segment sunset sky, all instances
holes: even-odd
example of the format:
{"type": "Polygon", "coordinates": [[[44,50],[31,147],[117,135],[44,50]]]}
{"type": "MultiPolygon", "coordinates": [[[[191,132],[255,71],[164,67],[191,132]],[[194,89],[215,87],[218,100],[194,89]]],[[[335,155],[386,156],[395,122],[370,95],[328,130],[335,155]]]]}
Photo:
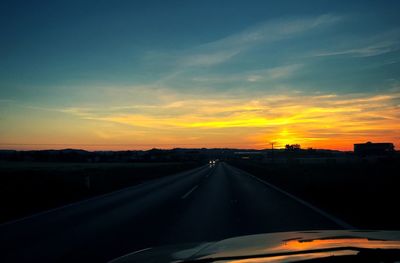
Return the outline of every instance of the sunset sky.
{"type": "Polygon", "coordinates": [[[289,144],[297,143],[304,147],[351,150],[354,143],[370,141],[377,142],[392,142],[400,149],[400,1],[108,1],[0,1],[0,149],[41,149],[80,148],[92,150],[147,149],[151,148],[202,147],[269,148],[272,141],[279,147],[289,144]]]}

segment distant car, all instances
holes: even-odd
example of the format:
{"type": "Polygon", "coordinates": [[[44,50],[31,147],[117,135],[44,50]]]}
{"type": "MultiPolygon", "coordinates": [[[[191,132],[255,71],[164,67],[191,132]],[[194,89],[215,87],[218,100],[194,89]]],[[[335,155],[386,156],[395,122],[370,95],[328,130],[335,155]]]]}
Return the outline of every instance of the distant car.
{"type": "Polygon", "coordinates": [[[339,230],[335,231],[308,231],[261,234],[231,238],[215,242],[161,247],[144,249],[115,259],[109,263],[119,263],[144,262],[148,263],[191,262],[218,262],[253,263],[270,262],[278,263],[285,262],[330,262],[400,262],[400,231],[358,231],[339,230]]]}

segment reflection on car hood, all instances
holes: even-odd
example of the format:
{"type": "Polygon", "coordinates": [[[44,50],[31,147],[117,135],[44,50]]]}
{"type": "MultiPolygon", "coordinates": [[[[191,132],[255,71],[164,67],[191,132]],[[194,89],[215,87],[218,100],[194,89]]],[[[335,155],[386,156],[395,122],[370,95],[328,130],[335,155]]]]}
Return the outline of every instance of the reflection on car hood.
{"type": "Polygon", "coordinates": [[[244,236],[226,239],[222,241],[174,246],[168,246],[157,248],[149,248],[123,256],[112,261],[112,263],[143,262],[149,263],[156,262],[184,262],[188,261],[211,262],[247,262],[290,262],[307,259],[317,258],[335,255],[353,255],[358,253],[358,249],[400,249],[400,231],[356,231],[339,230],[335,231],[317,231],[285,232],[244,236]]]}

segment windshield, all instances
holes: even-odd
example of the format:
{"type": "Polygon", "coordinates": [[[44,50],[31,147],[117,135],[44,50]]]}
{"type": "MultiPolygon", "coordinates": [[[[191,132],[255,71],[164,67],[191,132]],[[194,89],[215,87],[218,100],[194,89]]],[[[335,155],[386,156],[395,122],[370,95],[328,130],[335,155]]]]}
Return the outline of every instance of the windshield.
{"type": "MultiPolygon", "coordinates": [[[[400,157],[400,2],[388,0],[383,1],[207,0],[147,0],[127,1],[85,0],[36,1],[6,0],[0,3],[0,246],[0,262],[109,262],[118,258],[128,260],[127,254],[136,257],[160,255],[158,259],[194,260],[200,254],[208,258],[224,254],[227,258],[245,253],[276,253],[284,245],[286,253],[302,253],[318,244],[334,249],[352,244],[355,248],[350,254],[358,255],[360,249],[398,249],[400,222],[398,210],[400,157]],[[383,231],[374,242],[369,231],[383,231]],[[310,242],[299,242],[307,237],[310,242]]],[[[334,252],[318,251],[322,257],[334,252]]],[[[307,259],[297,255],[289,260],[307,259]]],[[[347,250],[335,253],[348,256],[347,250]]]]}

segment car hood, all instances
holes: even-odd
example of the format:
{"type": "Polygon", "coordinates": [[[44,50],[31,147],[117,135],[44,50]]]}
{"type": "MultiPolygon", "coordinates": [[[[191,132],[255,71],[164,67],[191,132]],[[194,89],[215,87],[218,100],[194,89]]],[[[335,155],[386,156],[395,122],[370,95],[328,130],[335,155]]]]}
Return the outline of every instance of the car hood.
{"type": "Polygon", "coordinates": [[[285,232],[253,235],[236,237],[214,242],[187,244],[161,247],[157,248],[147,248],[118,258],[111,261],[113,263],[144,262],[148,263],[157,262],[244,262],[291,262],[301,260],[317,258],[335,255],[354,255],[359,252],[359,249],[400,249],[400,231],[357,231],[339,230],[333,231],[329,230],[327,231],[311,231],[285,232]]]}

